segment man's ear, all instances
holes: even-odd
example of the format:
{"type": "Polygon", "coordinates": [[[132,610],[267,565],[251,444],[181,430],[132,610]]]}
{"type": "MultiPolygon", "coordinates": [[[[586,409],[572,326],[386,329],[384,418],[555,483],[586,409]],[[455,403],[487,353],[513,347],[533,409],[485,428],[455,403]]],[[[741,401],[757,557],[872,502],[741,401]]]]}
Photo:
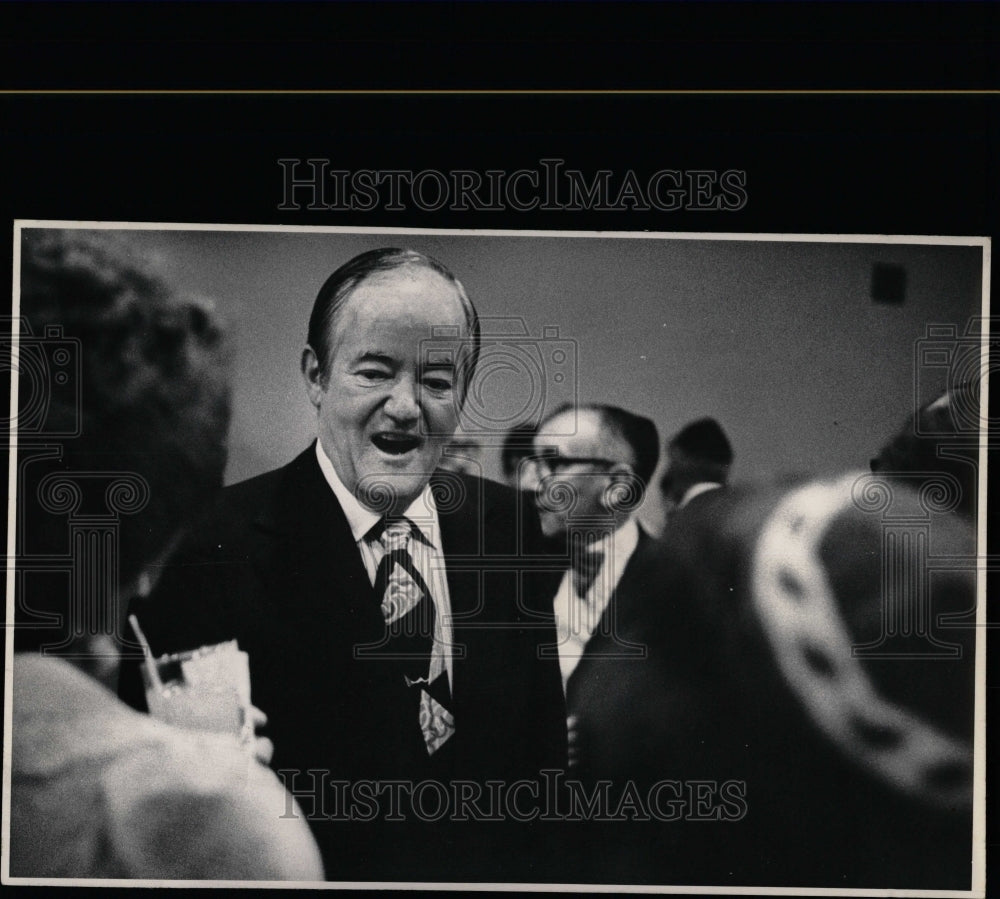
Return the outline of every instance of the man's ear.
{"type": "Polygon", "coordinates": [[[643,492],[643,486],[631,466],[625,463],[617,463],[608,470],[609,484],[603,495],[603,503],[609,512],[615,514],[632,512],[640,505],[643,492]]]}
{"type": "Polygon", "coordinates": [[[324,391],[323,374],[317,355],[310,345],[306,345],[302,352],[301,359],[301,371],[309,399],[315,408],[319,408],[324,391]]]}

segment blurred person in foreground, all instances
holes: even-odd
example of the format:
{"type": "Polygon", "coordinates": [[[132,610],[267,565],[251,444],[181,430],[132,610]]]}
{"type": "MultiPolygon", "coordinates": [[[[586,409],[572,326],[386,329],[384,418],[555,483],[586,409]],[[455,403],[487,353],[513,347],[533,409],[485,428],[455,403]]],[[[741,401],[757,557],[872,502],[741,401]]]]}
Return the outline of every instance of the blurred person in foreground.
{"type": "MultiPolygon", "coordinates": [[[[45,440],[41,451],[22,442],[19,487],[19,543],[26,567],[18,576],[11,741],[10,875],[17,877],[316,881],[324,878],[318,850],[300,818],[281,818],[294,804],[274,775],[231,736],[178,729],[132,710],[115,697],[125,601],[148,590],[190,512],[221,485],[229,409],[225,342],[210,305],[177,295],[138,259],[133,249],[105,235],[25,230],[21,258],[22,349],[27,345],[25,327],[37,339],[57,325],[66,339],[79,342],[78,393],[52,391],[45,421],[49,432],[80,435],[45,440]],[[82,556],[66,556],[71,523],[84,520],[99,527],[113,521],[119,538],[109,557],[106,544],[91,544],[82,556]],[[111,562],[96,590],[88,591],[91,566],[111,562]],[[73,557],[72,569],[60,576],[52,562],[73,557]]],[[[22,415],[31,414],[27,369],[21,381],[22,415]]]]}
{"type": "Polygon", "coordinates": [[[649,649],[643,660],[599,658],[576,683],[588,776],[632,781],[648,801],[650,819],[605,827],[591,877],[613,883],[626,876],[639,882],[804,888],[901,889],[971,889],[976,570],[974,531],[952,510],[956,496],[918,493],[907,485],[858,472],[836,477],[732,488],[701,508],[694,506],[674,518],[658,548],[662,563],[655,580],[662,602],[648,602],[625,634],[649,649]],[[655,795],[646,788],[669,781],[655,795]]]}

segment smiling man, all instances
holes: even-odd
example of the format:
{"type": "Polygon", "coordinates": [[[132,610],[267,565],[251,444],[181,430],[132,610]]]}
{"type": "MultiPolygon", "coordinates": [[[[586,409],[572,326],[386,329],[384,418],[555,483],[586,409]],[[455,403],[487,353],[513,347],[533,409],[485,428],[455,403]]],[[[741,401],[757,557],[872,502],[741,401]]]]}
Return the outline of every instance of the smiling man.
{"type": "Polygon", "coordinates": [[[477,346],[478,318],[462,286],[445,268],[427,257],[407,251],[378,250],[359,256],[333,274],[321,290],[310,321],[309,342],[302,355],[302,370],[310,400],[318,412],[319,444],[341,485],[365,505],[385,505],[386,497],[368,498],[370,488],[385,486],[392,497],[388,511],[400,513],[427,489],[428,480],[457,427],[460,405],[477,346]],[[439,340],[431,350],[431,337],[441,333],[454,335],[451,347],[443,348],[439,340]]]}
{"type": "MultiPolygon", "coordinates": [[[[488,780],[512,783],[565,764],[564,711],[557,660],[538,650],[556,641],[546,574],[534,571],[542,535],[530,508],[504,486],[439,469],[442,452],[454,435],[479,350],[478,316],[461,283],[439,262],[410,250],[380,249],[353,258],[329,277],[316,298],[301,364],[307,394],[317,413],[318,440],[288,466],[226,489],[213,513],[196,528],[149,603],[135,609],[156,654],[235,638],[250,657],[253,702],[268,715],[276,768],[307,813],[332,879],[458,879],[469,857],[439,831],[433,840],[402,823],[427,811],[398,808],[398,783],[433,782],[471,790],[488,780]],[[368,799],[362,810],[377,821],[344,825],[344,795],[355,796],[361,784],[368,799]]],[[[125,697],[139,693],[134,677],[121,688],[125,697]]],[[[468,821],[468,810],[451,809],[452,817],[468,821]]]]}

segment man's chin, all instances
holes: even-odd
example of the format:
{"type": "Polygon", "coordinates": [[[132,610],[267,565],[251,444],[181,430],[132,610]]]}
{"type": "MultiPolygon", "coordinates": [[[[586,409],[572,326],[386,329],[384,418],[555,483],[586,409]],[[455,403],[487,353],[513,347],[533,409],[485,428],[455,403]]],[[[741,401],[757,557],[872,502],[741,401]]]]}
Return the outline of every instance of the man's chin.
{"type": "Polygon", "coordinates": [[[426,459],[415,455],[408,459],[399,458],[387,464],[381,464],[374,466],[359,480],[357,497],[362,504],[374,511],[384,514],[401,513],[419,496],[429,481],[435,466],[426,459]]]}

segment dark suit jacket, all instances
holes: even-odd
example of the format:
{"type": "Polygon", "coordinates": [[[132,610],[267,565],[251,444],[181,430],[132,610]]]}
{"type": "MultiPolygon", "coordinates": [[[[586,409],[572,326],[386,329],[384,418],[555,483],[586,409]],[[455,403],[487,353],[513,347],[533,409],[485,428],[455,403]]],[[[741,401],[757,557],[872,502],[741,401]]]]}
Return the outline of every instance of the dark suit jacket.
{"type": "MultiPolygon", "coordinates": [[[[307,772],[318,769],[337,781],[537,778],[539,768],[565,766],[565,714],[557,660],[539,657],[538,646],[555,642],[550,596],[543,593],[552,576],[534,572],[541,532],[531,508],[520,508],[513,491],[493,482],[440,472],[433,478],[452,608],[455,645],[453,699],[456,732],[439,756],[428,760],[411,693],[391,661],[359,657],[359,647],[379,642],[385,631],[380,608],[344,514],[317,464],[314,445],[285,467],[223,490],[219,503],[197,527],[165,571],[153,597],[134,609],[156,655],[235,638],[250,657],[252,701],[268,715],[276,771],[296,771],[291,781],[324,853],[327,870],[335,880],[346,870],[344,827],[321,822],[331,811],[312,801],[317,781],[307,772]]],[[[136,664],[124,667],[120,691],[125,699],[143,706],[136,664]]],[[[381,879],[387,870],[368,867],[366,877],[381,879]]],[[[434,879],[419,869],[409,877],[434,879]]]]}
{"type": "Polygon", "coordinates": [[[629,636],[629,631],[644,605],[651,600],[655,585],[654,581],[655,567],[649,557],[654,541],[640,526],[638,544],[606,606],[597,628],[585,646],[584,653],[566,684],[567,713],[579,715],[585,700],[580,691],[580,684],[588,680],[588,672],[603,660],[618,659],[626,668],[630,664],[641,664],[648,654],[648,647],[629,636]]]}

